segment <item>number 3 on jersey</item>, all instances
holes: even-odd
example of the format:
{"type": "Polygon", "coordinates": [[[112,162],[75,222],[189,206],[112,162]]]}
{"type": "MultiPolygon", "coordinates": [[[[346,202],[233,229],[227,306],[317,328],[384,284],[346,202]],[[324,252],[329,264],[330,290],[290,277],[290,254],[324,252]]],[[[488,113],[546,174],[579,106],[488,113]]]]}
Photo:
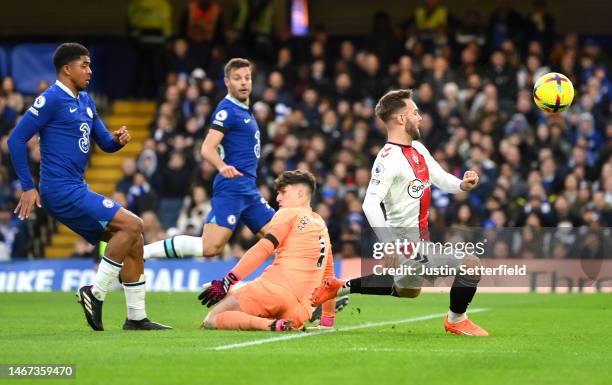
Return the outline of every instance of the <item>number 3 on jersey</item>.
{"type": "Polygon", "coordinates": [[[79,128],[82,133],[82,137],[78,140],[79,147],[82,152],[86,154],[89,152],[90,144],[90,128],[88,124],[86,123],[82,123],[79,128]]]}
{"type": "Polygon", "coordinates": [[[258,131],[256,131],[254,136],[256,141],[256,143],[254,147],[254,152],[257,159],[261,158],[260,157],[261,142],[260,139],[260,132],[258,131]]]}

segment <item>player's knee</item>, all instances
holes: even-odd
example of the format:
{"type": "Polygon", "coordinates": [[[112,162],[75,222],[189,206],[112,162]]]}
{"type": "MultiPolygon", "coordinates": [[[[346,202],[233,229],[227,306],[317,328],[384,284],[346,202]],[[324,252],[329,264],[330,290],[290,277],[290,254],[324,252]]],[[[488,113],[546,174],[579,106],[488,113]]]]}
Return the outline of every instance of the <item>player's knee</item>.
{"type": "Polygon", "coordinates": [[[139,235],[135,236],[132,245],[133,252],[131,253],[134,255],[138,255],[143,252],[144,246],[144,236],[141,234],[137,234],[139,235]]]}
{"type": "MultiPolygon", "coordinates": [[[[469,255],[464,258],[463,264],[468,272],[472,272],[474,268],[482,267],[481,259],[473,255],[469,255]]],[[[467,274],[463,276],[466,278],[474,281],[478,281],[480,278],[480,274],[476,273],[478,272],[474,272],[471,274],[467,274]]]]}
{"type": "Polygon", "coordinates": [[[480,258],[473,255],[468,255],[464,257],[464,261],[463,262],[466,267],[475,268],[473,267],[478,267],[482,266],[480,258]]]}
{"type": "Polygon", "coordinates": [[[397,296],[403,298],[415,298],[419,296],[421,291],[421,289],[420,288],[416,289],[408,288],[402,288],[394,287],[394,291],[397,296]]]}
{"type": "Polygon", "coordinates": [[[144,227],[142,219],[134,216],[130,218],[130,219],[126,224],[123,230],[127,233],[134,238],[135,242],[142,238],[142,234],[144,233],[144,227]]]}
{"type": "Polygon", "coordinates": [[[209,329],[215,329],[216,327],[216,316],[211,312],[206,316],[201,325],[202,328],[209,329]]]}

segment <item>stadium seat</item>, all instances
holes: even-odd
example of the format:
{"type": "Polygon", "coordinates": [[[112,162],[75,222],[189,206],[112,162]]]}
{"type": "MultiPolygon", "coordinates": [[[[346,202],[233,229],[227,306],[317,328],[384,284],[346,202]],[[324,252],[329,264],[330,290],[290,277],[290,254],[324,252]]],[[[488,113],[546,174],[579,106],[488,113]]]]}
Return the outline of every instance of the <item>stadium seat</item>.
{"type": "Polygon", "coordinates": [[[46,80],[50,83],[54,82],[56,78],[55,70],[52,63],[52,56],[58,44],[23,44],[15,46],[11,53],[11,62],[12,74],[18,91],[25,94],[36,94],[39,80],[46,80]]]}

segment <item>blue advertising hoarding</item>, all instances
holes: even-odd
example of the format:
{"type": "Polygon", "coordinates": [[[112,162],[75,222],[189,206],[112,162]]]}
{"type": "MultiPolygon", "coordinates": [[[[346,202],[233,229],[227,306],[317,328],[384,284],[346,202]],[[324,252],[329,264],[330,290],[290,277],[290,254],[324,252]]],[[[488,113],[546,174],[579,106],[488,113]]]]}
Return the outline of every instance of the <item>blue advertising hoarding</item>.
{"type": "MultiPolygon", "coordinates": [[[[37,292],[60,291],[76,291],[79,287],[92,283],[96,266],[90,260],[39,260],[35,261],[0,262],[0,292],[37,292]]],[[[145,263],[145,271],[147,291],[166,292],[199,291],[202,284],[223,277],[235,264],[237,260],[200,260],[187,259],[183,260],[150,260],[145,263]]],[[[256,277],[270,264],[271,260],[267,260],[249,279],[256,277]]],[[[336,275],[340,270],[340,262],[335,263],[336,275]]]]}

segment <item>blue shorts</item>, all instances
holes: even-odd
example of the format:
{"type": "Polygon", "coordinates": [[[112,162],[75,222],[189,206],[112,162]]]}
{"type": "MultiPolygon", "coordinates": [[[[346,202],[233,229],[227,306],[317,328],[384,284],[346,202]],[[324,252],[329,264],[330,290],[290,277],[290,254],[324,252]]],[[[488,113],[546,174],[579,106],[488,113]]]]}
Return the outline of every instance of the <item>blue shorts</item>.
{"type": "Polygon", "coordinates": [[[257,191],[252,194],[230,194],[226,193],[213,195],[211,202],[211,210],[206,220],[206,223],[214,223],[220,226],[228,228],[233,231],[236,229],[238,221],[243,222],[255,235],[266,224],[271,220],[276,211],[270,207],[268,203],[257,191]]]}
{"type": "Polygon", "coordinates": [[[106,231],[107,224],[112,220],[121,206],[116,202],[92,191],[84,185],[81,187],[67,191],[41,193],[42,204],[49,213],[59,221],[87,240],[90,244],[95,245],[106,231]]]}

